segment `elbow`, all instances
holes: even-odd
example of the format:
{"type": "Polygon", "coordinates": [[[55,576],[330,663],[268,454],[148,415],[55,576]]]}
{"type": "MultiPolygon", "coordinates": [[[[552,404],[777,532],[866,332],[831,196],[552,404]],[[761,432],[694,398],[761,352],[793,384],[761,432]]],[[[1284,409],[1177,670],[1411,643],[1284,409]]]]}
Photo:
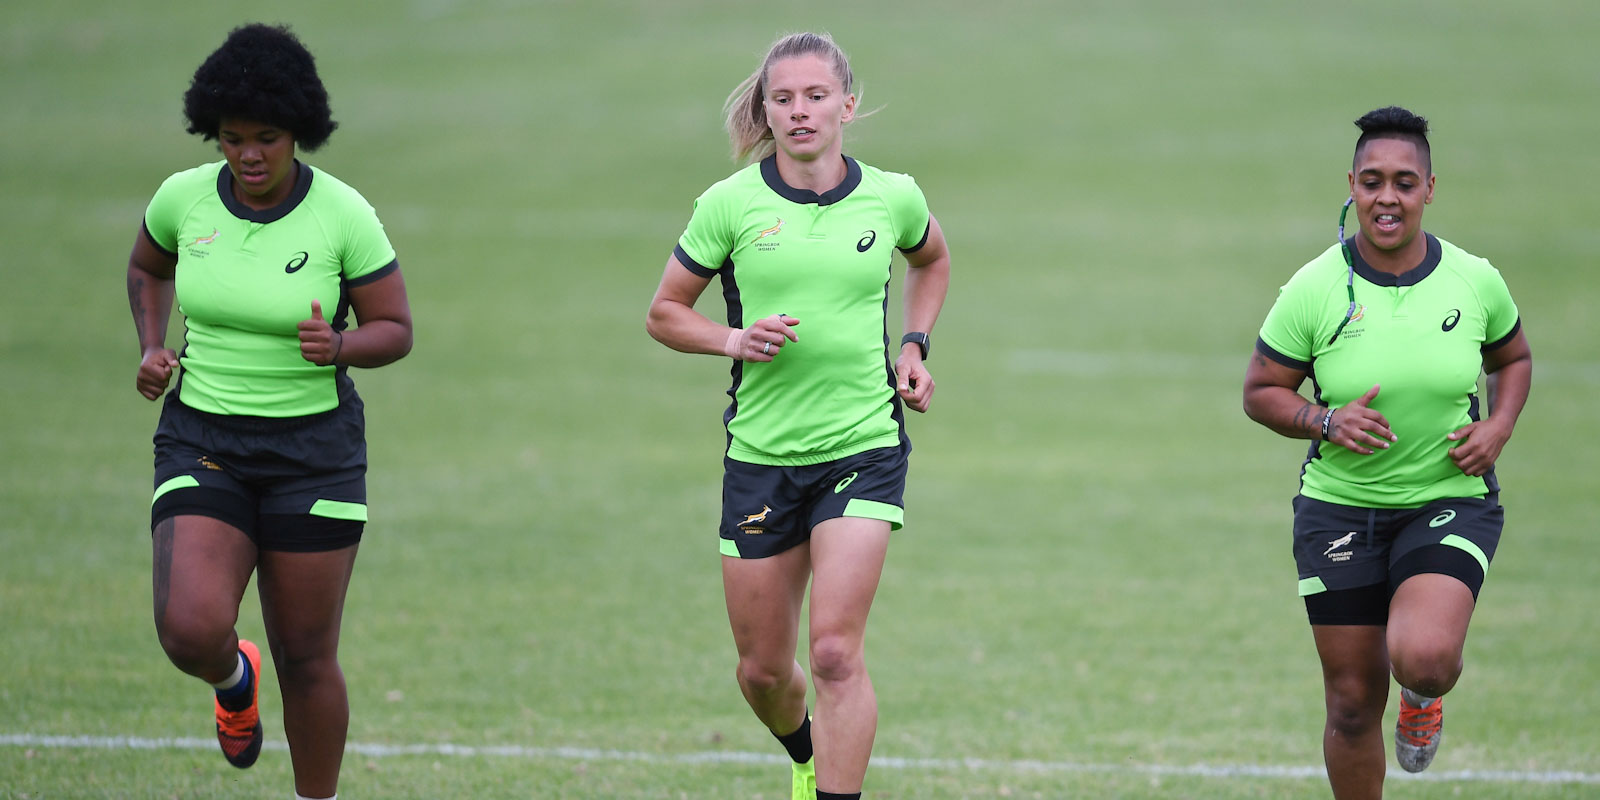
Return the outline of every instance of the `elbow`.
{"type": "Polygon", "coordinates": [[[665,344],[663,337],[665,333],[665,321],[664,316],[659,310],[657,304],[653,303],[647,313],[645,320],[645,330],[650,337],[658,342],[665,344]]]}
{"type": "Polygon", "coordinates": [[[1246,416],[1253,421],[1264,424],[1261,414],[1261,409],[1252,391],[1247,388],[1242,397],[1242,407],[1246,416]]]}

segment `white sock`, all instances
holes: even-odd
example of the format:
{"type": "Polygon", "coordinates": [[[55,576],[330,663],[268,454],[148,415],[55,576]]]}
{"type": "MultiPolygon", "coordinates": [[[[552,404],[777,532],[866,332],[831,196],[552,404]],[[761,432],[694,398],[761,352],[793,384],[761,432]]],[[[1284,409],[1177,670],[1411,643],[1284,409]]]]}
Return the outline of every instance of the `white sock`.
{"type": "Polygon", "coordinates": [[[236,668],[229,678],[219,682],[212,684],[214,688],[220,691],[226,691],[234,688],[244,679],[246,666],[245,668],[244,654],[241,651],[238,655],[236,668]]]}

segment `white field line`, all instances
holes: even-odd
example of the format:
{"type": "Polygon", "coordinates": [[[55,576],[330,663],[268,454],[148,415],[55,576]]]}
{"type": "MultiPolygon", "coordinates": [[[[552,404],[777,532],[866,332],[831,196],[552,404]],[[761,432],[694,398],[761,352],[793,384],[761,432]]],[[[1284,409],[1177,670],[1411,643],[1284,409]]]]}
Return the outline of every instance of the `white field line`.
{"type": "MultiPolygon", "coordinates": [[[[1094,773],[1169,777],[1319,779],[1325,774],[1322,766],[1104,764],[1051,761],[968,758],[908,758],[873,756],[871,763],[874,768],[1017,773],[1094,773]]],[[[405,756],[494,757],[534,760],[561,760],[587,762],[614,761],[671,764],[739,763],[744,764],[787,764],[787,759],[781,755],[735,751],[709,751],[673,754],[576,747],[478,746],[445,743],[401,745],[349,742],[347,752],[373,758],[405,756]]],[[[212,750],[218,745],[211,739],[0,734],[0,746],[52,749],[159,750],[212,750]]],[[[1413,774],[1391,771],[1388,777],[1403,780],[1528,784],[1600,784],[1600,773],[1565,771],[1463,770],[1413,774]]],[[[266,741],[264,749],[287,751],[285,742],[266,741]]]]}

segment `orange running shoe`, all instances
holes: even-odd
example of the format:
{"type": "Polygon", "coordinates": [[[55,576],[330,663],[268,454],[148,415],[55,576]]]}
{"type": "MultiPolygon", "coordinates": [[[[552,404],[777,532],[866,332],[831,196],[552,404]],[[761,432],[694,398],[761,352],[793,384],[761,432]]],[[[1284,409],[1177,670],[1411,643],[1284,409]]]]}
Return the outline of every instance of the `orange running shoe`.
{"type": "Polygon", "coordinates": [[[219,700],[214,700],[217,738],[228,764],[241,769],[251,767],[258,758],[263,740],[263,730],[259,720],[258,703],[261,658],[258,647],[250,641],[241,639],[239,643],[239,652],[245,656],[248,662],[250,686],[250,701],[247,707],[239,711],[230,711],[224,708],[219,700]]]}
{"type": "Polygon", "coordinates": [[[1398,719],[1395,736],[1397,761],[1404,770],[1411,773],[1422,772],[1430,765],[1442,740],[1442,698],[1426,699],[1402,687],[1398,719]]]}

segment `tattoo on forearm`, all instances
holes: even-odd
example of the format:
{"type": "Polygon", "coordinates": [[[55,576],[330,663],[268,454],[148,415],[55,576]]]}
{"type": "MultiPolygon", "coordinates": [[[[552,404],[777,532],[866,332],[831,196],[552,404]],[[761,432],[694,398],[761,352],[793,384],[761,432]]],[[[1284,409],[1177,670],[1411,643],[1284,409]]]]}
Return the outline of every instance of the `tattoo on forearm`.
{"type": "Polygon", "coordinates": [[[1307,403],[1296,412],[1294,419],[1294,426],[1296,430],[1311,432],[1315,430],[1315,411],[1318,407],[1311,403],[1307,403]]]}
{"type": "Polygon", "coordinates": [[[153,602],[155,621],[159,628],[163,622],[170,592],[170,582],[172,566],[172,554],[175,524],[174,519],[169,517],[158,524],[152,532],[153,550],[153,602]]]}

